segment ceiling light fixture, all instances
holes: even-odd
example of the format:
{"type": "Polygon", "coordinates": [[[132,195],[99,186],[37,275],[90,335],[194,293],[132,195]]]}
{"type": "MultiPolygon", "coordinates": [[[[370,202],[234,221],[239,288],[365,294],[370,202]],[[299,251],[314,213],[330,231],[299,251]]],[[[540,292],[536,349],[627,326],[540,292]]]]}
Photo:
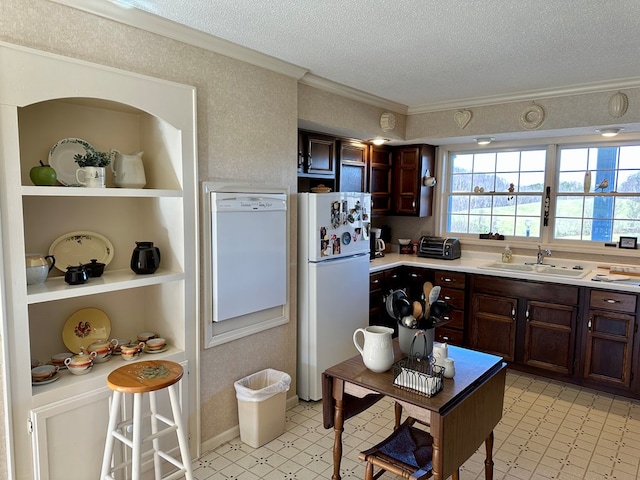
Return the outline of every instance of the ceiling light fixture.
{"type": "Polygon", "coordinates": [[[378,146],[382,145],[388,142],[389,141],[388,139],[380,138],[376,138],[371,140],[371,143],[378,146]]]}
{"type": "Polygon", "coordinates": [[[605,129],[597,129],[596,131],[605,137],[613,137],[618,136],[619,132],[623,130],[623,128],[607,128],[605,129]]]}
{"type": "Polygon", "coordinates": [[[478,145],[487,145],[491,143],[494,139],[493,137],[485,137],[481,138],[478,138],[474,139],[478,145]]]}

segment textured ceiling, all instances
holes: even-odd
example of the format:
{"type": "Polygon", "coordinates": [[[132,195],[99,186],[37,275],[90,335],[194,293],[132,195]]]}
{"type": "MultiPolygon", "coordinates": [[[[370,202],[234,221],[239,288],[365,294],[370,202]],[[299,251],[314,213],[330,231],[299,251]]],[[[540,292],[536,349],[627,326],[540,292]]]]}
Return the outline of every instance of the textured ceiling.
{"type": "Polygon", "coordinates": [[[483,100],[489,104],[492,97],[518,96],[538,92],[564,91],[578,85],[615,84],[620,80],[640,82],[640,0],[626,0],[308,0],[116,0],[121,4],[127,4],[307,69],[316,76],[392,101],[415,108],[483,100]]]}

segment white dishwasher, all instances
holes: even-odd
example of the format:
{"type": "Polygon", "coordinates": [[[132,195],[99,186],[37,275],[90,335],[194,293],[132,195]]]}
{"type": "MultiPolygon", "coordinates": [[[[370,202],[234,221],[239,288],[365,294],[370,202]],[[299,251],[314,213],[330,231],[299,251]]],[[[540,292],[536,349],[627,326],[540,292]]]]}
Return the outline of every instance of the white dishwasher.
{"type": "Polygon", "coordinates": [[[286,304],[287,237],[286,218],[287,194],[255,193],[211,192],[210,197],[211,206],[212,320],[218,322],[286,304]]]}

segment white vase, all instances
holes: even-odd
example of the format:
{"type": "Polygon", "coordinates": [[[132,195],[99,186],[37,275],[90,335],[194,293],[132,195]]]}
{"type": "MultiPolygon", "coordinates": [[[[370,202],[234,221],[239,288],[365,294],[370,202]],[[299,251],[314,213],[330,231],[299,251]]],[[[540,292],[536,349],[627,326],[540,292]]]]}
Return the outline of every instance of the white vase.
{"type": "Polygon", "coordinates": [[[76,170],[76,178],[77,182],[85,187],[92,188],[105,188],[105,167],[96,167],[88,166],[86,167],[82,167],[76,170]]]}

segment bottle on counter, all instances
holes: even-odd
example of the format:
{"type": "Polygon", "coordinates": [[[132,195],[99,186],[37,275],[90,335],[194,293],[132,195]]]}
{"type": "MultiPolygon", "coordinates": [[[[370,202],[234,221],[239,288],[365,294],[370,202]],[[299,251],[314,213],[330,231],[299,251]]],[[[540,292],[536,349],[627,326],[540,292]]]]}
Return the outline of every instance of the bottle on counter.
{"type": "Polygon", "coordinates": [[[502,253],[502,262],[505,263],[510,263],[512,259],[512,252],[509,246],[510,245],[507,245],[502,253]]]}

